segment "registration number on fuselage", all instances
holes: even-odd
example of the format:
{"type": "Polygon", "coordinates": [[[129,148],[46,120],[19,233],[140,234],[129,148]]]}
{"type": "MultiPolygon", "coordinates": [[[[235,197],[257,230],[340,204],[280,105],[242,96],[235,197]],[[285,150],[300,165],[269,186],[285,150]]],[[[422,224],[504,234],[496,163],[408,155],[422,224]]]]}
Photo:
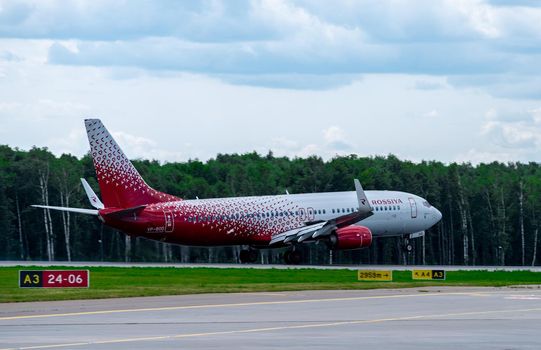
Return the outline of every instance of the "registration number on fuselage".
{"type": "Polygon", "coordinates": [[[163,226],[160,226],[156,227],[147,227],[146,230],[147,233],[161,233],[165,232],[165,227],[163,226]]]}

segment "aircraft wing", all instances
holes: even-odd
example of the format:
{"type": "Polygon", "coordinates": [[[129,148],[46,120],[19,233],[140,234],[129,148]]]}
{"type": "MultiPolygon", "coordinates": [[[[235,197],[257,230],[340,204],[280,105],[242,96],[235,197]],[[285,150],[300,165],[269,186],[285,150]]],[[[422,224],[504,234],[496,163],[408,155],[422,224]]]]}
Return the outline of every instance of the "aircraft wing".
{"type": "Polygon", "coordinates": [[[307,242],[323,238],[330,235],[336,229],[350,225],[363,220],[373,215],[373,211],[359,181],[355,178],[354,182],[359,206],[357,211],[325,221],[297,228],[280,233],[272,237],[269,245],[280,244],[278,243],[289,244],[307,242]]]}
{"type": "Polygon", "coordinates": [[[316,232],[320,229],[324,227],[327,222],[322,222],[315,224],[301,227],[286,231],[276,235],[272,238],[269,244],[272,245],[280,243],[293,243],[298,241],[300,237],[306,236],[310,236],[316,232]]]}

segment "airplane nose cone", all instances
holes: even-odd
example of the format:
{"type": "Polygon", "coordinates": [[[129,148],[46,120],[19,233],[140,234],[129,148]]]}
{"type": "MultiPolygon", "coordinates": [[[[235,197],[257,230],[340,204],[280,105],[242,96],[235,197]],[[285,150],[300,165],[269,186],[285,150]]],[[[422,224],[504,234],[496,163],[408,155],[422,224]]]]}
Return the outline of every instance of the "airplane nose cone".
{"type": "Polygon", "coordinates": [[[438,209],[434,207],[432,208],[433,210],[433,216],[435,221],[434,222],[434,223],[438,223],[441,220],[442,216],[441,212],[438,209]]]}

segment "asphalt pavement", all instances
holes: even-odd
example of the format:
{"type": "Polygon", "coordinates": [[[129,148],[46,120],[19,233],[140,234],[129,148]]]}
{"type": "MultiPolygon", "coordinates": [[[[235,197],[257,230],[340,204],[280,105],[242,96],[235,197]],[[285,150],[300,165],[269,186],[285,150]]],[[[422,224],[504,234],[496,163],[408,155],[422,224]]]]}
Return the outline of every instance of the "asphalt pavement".
{"type": "Polygon", "coordinates": [[[541,349],[541,290],[539,286],[507,288],[477,288],[435,287],[409,289],[352,291],[316,291],[195,295],[97,300],[18,303],[0,304],[0,349],[279,349],[494,349],[541,349]]]}

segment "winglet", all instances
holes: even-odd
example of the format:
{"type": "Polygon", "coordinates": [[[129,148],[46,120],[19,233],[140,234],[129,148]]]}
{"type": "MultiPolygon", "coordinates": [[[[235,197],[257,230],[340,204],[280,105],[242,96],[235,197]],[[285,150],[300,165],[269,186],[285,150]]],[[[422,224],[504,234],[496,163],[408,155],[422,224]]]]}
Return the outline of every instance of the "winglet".
{"type": "Polygon", "coordinates": [[[96,208],[97,209],[103,209],[104,205],[92,189],[88,183],[84,178],[80,178],[81,181],[85,191],[92,206],[96,208]]]}
{"type": "Polygon", "coordinates": [[[354,179],[354,181],[355,189],[359,205],[359,212],[364,213],[372,212],[373,210],[369,203],[369,202],[361,185],[358,179],[354,179]]]}

